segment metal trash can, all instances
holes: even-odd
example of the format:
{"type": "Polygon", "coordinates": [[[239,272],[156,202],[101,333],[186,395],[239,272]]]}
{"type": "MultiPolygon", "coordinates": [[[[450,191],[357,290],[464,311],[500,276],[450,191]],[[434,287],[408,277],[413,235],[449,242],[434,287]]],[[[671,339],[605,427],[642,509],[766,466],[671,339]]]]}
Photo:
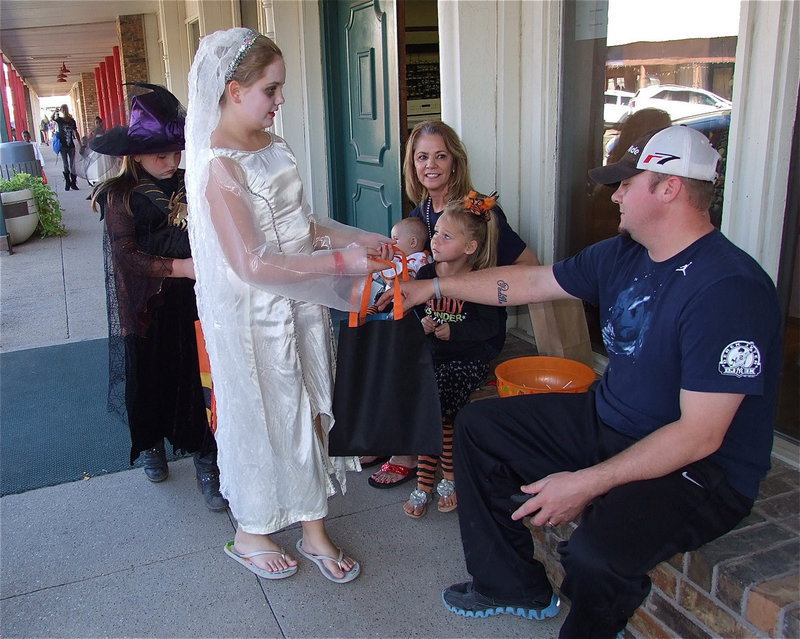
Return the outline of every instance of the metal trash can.
{"type": "Polygon", "coordinates": [[[37,177],[42,177],[42,167],[39,161],[36,159],[32,143],[15,141],[0,143],[0,178],[5,179],[11,179],[15,174],[24,172],[37,177]]]}

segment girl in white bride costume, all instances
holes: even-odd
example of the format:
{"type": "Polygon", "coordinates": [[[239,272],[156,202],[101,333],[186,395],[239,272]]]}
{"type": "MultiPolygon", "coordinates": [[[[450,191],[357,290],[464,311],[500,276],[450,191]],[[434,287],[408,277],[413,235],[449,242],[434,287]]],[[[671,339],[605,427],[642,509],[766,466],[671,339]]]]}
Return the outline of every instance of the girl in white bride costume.
{"type": "Polygon", "coordinates": [[[331,426],[333,336],[328,307],[353,310],[366,274],[386,267],[375,259],[392,259],[391,239],[314,216],[305,203],[295,158],[284,140],[267,131],[284,101],[285,65],[279,48],[269,39],[247,28],[215,32],[202,40],[190,72],[186,143],[190,242],[194,258],[198,309],[209,353],[217,408],[217,435],[221,488],[238,523],[235,539],[227,544],[224,552],[257,575],[271,579],[287,578],[297,571],[297,559],[281,549],[268,535],[296,522],[301,522],[303,534],[296,547],[300,554],[315,563],[325,577],[341,584],[357,577],[361,566],[337,547],[326,533],[327,498],[335,492],[334,478],[345,490],[345,471],[360,469],[356,458],[331,458],[326,451],[331,426]]]}

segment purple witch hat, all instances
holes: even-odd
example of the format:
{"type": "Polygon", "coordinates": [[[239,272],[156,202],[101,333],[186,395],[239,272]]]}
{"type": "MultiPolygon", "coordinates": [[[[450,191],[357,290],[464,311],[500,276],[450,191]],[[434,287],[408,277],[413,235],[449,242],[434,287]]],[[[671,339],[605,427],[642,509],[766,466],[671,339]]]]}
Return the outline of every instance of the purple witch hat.
{"type": "Polygon", "coordinates": [[[126,83],[151,90],[132,99],[128,126],[117,126],[90,140],[90,149],[102,154],[117,156],[142,155],[180,151],[185,148],[184,130],[185,120],[185,110],[175,96],[166,89],[158,85],[143,83],[126,83]]]}

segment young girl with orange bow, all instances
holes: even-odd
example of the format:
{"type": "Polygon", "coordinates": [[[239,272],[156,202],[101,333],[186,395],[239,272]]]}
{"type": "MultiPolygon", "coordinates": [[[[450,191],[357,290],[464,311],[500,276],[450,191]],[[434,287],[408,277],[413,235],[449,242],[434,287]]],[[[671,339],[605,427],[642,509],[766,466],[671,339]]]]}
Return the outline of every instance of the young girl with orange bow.
{"type": "Polygon", "coordinates": [[[498,354],[489,341],[497,332],[498,308],[441,296],[437,278],[450,276],[495,266],[497,257],[498,223],[491,211],[496,198],[480,196],[472,190],[464,200],[448,204],[436,224],[430,246],[435,263],[421,267],[415,279],[434,279],[435,297],[417,309],[432,352],[441,405],[443,426],[443,451],[441,457],[422,456],[418,457],[417,486],[404,506],[404,513],[413,518],[423,517],[431,498],[437,463],[441,464],[443,478],[437,486],[439,512],[451,512],[457,508],[453,470],[453,425],[456,414],[467,402],[470,394],[482,384],[488,375],[488,363],[498,354]]]}

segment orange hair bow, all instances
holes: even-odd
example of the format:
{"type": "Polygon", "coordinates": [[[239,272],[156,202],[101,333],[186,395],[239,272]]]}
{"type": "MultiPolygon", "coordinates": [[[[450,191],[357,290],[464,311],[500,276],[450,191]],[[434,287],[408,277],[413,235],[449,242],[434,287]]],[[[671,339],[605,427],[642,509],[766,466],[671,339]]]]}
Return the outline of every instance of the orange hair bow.
{"type": "Polygon", "coordinates": [[[488,196],[480,196],[476,191],[471,190],[464,199],[464,208],[471,213],[478,216],[483,220],[487,222],[491,219],[491,209],[495,206],[497,199],[497,192],[494,192],[488,196]]]}

